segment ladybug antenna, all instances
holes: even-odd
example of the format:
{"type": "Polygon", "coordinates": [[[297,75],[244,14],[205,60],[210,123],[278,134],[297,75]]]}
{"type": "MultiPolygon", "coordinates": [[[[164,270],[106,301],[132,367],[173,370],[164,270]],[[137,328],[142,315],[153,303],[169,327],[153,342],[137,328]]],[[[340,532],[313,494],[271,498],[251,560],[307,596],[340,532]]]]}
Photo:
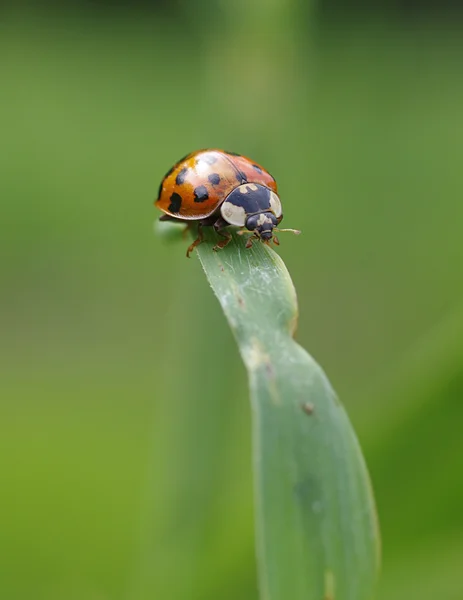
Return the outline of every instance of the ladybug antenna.
{"type": "Polygon", "coordinates": [[[294,235],[298,235],[302,232],[300,230],[292,229],[284,229],[274,228],[274,231],[279,233],[284,232],[290,232],[296,234],[294,235]]]}

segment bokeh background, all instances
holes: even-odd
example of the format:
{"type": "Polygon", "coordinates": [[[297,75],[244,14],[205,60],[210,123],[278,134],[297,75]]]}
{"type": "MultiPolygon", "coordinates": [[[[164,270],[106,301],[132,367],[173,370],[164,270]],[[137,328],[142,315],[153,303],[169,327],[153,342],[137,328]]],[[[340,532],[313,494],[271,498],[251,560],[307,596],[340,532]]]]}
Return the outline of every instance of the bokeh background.
{"type": "Polygon", "coordinates": [[[280,251],[297,286],[301,313],[298,339],[324,367],[347,408],[363,446],[374,485],[382,528],[384,563],[379,595],[380,600],[461,600],[463,596],[463,170],[463,17],[457,2],[293,0],[167,0],[155,2],[74,2],[52,4],[5,2],[0,6],[0,270],[0,597],[9,600],[258,600],[254,559],[250,421],[245,372],[226,324],[196,259],[185,260],[185,243],[167,245],[152,233],[156,212],[152,205],[161,177],[180,156],[202,147],[221,147],[248,155],[266,166],[279,182],[286,226],[303,229],[302,237],[282,236],[280,251]]]}

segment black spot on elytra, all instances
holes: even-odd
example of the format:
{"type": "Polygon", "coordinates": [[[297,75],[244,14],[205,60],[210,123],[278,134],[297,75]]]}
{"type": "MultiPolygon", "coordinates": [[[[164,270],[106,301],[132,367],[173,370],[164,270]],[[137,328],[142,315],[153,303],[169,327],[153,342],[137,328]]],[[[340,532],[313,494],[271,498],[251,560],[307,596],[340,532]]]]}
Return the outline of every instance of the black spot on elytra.
{"type": "Polygon", "coordinates": [[[206,187],[202,185],[203,186],[199,186],[194,189],[194,202],[202,202],[206,201],[209,197],[208,192],[206,187]]]}
{"type": "Polygon", "coordinates": [[[188,173],[188,168],[186,167],[184,167],[178,174],[176,178],[176,184],[179,185],[183,184],[185,180],[186,176],[187,171],[188,173]]]}
{"type": "Polygon", "coordinates": [[[259,166],[255,164],[252,165],[252,166],[258,173],[262,174],[263,172],[263,171],[260,166],[259,166]]]}
{"type": "Polygon", "coordinates": [[[209,165],[210,165],[214,164],[217,160],[217,157],[213,154],[207,154],[199,156],[199,160],[202,162],[204,162],[209,165]]]}
{"type": "Polygon", "coordinates": [[[161,196],[161,195],[163,187],[163,181],[162,181],[159,187],[158,194],[158,200],[161,196]]]}
{"type": "Polygon", "coordinates": [[[190,157],[192,153],[190,153],[186,155],[178,160],[165,175],[164,178],[165,179],[170,176],[173,172],[173,171],[177,169],[180,164],[190,157]]]}
{"type": "Polygon", "coordinates": [[[213,173],[208,176],[208,179],[212,185],[218,185],[220,181],[220,175],[217,173],[213,173]]]}
{"type": "Polygon", "coordinates": [[[246,174],[243,172],[238,170],[236,174],[236,178],[239,183],[247,183],[248,181],[246,174]]]}
{"type": "Polygon", "coordinates": [[[172,213],[178,213],[180,210],[181,205],[182,201],[182,197],[177,193],[175,192],[171,195],[170,200],[170,204],[168,208],[168,211],[172,213]]]}
{"type": "Polygon", "coordinates": [[[191,154],[188,154],[183,157],[174,164],[165,175],[164,178],[165,179],[171,175],[179,166],[179,165],[187,159],[190,155],[191,154]]]}

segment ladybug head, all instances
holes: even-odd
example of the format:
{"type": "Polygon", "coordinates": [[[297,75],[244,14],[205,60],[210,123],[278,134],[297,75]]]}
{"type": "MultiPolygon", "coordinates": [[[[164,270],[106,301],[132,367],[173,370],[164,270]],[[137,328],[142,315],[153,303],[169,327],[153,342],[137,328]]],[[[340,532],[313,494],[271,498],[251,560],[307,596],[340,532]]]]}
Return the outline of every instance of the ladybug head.
{"type": "MultiPolygon", "coordinates": [[[[277,230],[277,226],[283,218],[280,200],[276,193],[263,185],[251,183],[239,185],[230,193],[222,204],[220,209],[222,217],[227,224],[245,228],[253,233],[246,244],[249,248],[252,244],[252,240],[258,238],[267,244],[272,240],[275,244],[279,244],[278,238],[274,235],[274,231],[293,231],[299,233],[294,230],[277,230]]],[[[241,230],[237,233],[241,235],[248,233],[246,230],[241,230]]]]}
{"type": "Polygon", "coordinates": [[[277,219],[273,213],[269,212],[262,212],[262,213],[249,216],[246,220],[245,226],[249,230],[254,232],[255,236],[264,241],[268,241],[272,240],[273,234],[273,229],[278,225],[277,219]]]}
{"type": "Polygon", "coordinates": [[[265,186],[253,183],[247,183],[239,186],[233,190],[225,200],[221,207],[221,212],[222,216],[227,223],[237,226],[244,227],[253,233],[253,239],[257,238],[267,243],[273,240],[278,243],[272,232],[282,218],[281,204],[277,194],[265,186]]]}

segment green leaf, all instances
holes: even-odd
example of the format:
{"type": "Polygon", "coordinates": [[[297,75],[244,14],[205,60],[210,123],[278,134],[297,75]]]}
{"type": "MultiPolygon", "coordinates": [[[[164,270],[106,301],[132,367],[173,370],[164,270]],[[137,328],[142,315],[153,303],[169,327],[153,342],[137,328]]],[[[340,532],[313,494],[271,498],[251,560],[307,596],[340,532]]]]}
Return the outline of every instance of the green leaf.
{"type": "Polygon", "coordinates": [[[232,329],[249,375],[253,422],[257,548],[261,600],[368,600],[372,598],[379,562],[379,536],[373,497],[368,475],[358,442],[346,414],[322,369],[293,338],[297,323],[297,299],[290,276],[281,258],[267,246],[256,242],[251,249],[245,249],[244,240],[235,234],[231,243],[220,252],[211,251],[217,237],[209,230],[204,243],[197,250],[202,266],[232,329]]]}
{"type": "Polygon", "coordinates": [[[185,224],[181,222],[169,221],[164,221],[156,220],[154,223],[154,231],[157,236],[164,241],[168,242],[172,242],[177,241],[185,237],[185,224]]]}

